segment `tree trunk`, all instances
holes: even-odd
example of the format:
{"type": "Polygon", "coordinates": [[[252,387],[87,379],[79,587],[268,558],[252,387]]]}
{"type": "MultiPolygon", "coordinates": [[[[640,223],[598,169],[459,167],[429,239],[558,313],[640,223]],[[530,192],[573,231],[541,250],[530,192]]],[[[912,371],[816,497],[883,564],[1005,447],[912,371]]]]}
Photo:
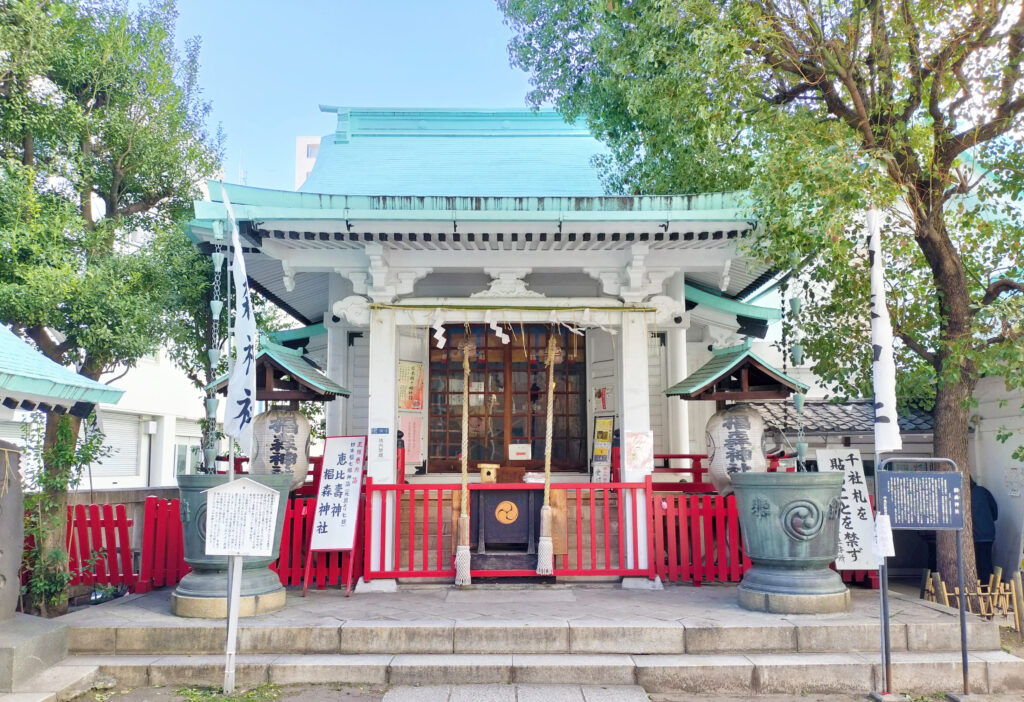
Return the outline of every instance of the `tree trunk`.
{"type": "MultiPolygon", "coordinates": [[[[39,507],[40,542],[39,559],[36,567],[41,570],[39,576],[45,578],[62,578],[69,568],[68,556],[66,511],[68,502],[68,472],[70,467],[52,458],[58,439],[58,426],[62,416],[52,412],[47,412],[44,440],[44,455],[49,459],[44,461],[39,507]]],[[[66,584],[61,594],[50,602],[38,598],[36,602],[44,616],[59,616],[67,611],[68,603],[66,584]]],[[[81,420],[75,417],[68,416],[72,442],[71,451],[79,435],[81,420]]]]}
{"type": "MultiPolygon", "coordinates": [[[[969,411],[967,403],[972,395],[976,381],[970,377],[961,376],[959,381],[945,386],[939,385],[936,398],[934,433],[934,456],[948,458],[955,462],[963,475],[964,488],[963,499],[965,526],[962,534],[963,544],[963,564],[965,588],[969,592],[978,590],[978,583],[973,536],[970,484],[970,459],[968,445],[969,411]]],[[[937,537],[937,567],[948,587],[954,587],[957,582],[956,540],[958,533],[953,531],[939,531],[937,537]]]]}

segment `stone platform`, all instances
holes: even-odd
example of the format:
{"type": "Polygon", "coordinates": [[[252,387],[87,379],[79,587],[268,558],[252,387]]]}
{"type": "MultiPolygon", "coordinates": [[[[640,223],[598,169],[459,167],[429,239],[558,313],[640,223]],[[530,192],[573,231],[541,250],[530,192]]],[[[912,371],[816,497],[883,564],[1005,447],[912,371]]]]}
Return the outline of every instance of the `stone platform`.
{"type": "MultiPolygon", "coordinates": [[[[524,684],[639,685],[649,692],[717,692],[738,695],[813,692],[866,692],[877,688],[880,675],[878,592],[853,590],[851,611],[826,615],[781,615],[741,610],[734,586],[667,586],[663,591],[627,591],[612,586],[493,586],[461,590],[440,586],[402,587],[398,593],[357,594],[347,599],[339,590],[311,591],[306,599],[290,589],[284,610],[241,620],[237,678],[240,685],[333,682],[390,685],[524,684]]],[[[95,666],[125,686],[222,683],[225,631],[223,622],[179,618],[170,614],[170,590],[123,598],[61,617],[69,627],[69,665],[95,666]]],[[[957,611],[894,593],[891,599],[894,683],[901,692],[957,691],[961,681],[957,611]]],[[[1024,692],[1024,661],[1001,651],[997,624],[970,618],[971,679],[976,692],[1024,692]]]]}

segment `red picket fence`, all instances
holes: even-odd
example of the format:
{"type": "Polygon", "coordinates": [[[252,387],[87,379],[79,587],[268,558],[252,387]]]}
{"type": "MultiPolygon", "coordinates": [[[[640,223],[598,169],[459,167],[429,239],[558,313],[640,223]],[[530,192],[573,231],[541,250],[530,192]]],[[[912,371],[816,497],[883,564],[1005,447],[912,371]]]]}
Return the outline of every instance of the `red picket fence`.
{"type": "Polygon", "coordinates": [[[666,581],[689,581],[698,586],[705,582],[738,582],[751,564],[742,547],[737,510],[734,496],[671,494],[654,494],[651,527],[654,540],[654,572],[666,581]]]}
{"type": "Polygon", "coordinates": [[[140,565],[139,580],[134,590],[141,593],[150,591],[154,588],[177,584],[191,569],[185,561],[182,526],[178,499],[168,500],[150,496],[145,500],[143,534],[143,542],[140,549],[140,565]]]}
{"type": "MultiPolygon", "coordinates": [[[[366,524],[374,524],[374,515],[383,510],[392,516],[364,532],[364,579],[383,578],[454,578],[453,500],[457,498],[459,486],[451,484],[376,484],[366,479],[366,524]]],[[[638,567],[630,562],[627,554],[638,550],[637,531],[622,528],[627,522],[645,519],[651,493],[651,483],[558,483],[551,490],[565,491],[565,524],[553,525],[556,554],[554,572],[555,576],[649,576],[649,567],[638,567]]],[[[474,570],[471,575],[482,577],[519,577],[535,575],[531,570],[474,570]]],[[[471,484],[470,492],[509,489],[509,484],[471,484]]],[[[541,484],[515,484],[515,489],[544,490],[541,484]]]]}
{"type": "MultiPolygon", "coordinates": [[[[156,587],[176,585],[191,569],[184,559],[183,536],[178,499],[167,500],[151,496],[146,499],[143,535],[138,582],[134,588],[134,592],[147,592],[156,587]]],[[[296,498],[287,502],[278,559],[270,568],[277,573],[283,585],[301,585],[315,506],[315,498],[296,498]]],[[[341,578],[346,571],[351,553],[325,552],[315,554],[312,565],[312,575],[317,588],[343,584],[341,578]]],[[[361,576],[362,548],[361,524],[356,535],[356,546],[354,578],[361,576]]]]}
{"type": "MultiPolygon", "coordinates": [[[[304,569],[315,516],[316,497],[290,499],[286,508],[278,561],[271,566],[284,586],[303,584],[304,569]]],[[[363,519],[360,513],[355,536],[354,551],[341,551],[315,552],[311,566],[311,581],[320,590],[330,585],[343,586],[350,559],[353,559],[353,582],[362,575],[363,519]]]]}
{"type": "MultiPolygon", "coordinates": [[[[697,587],[705,582],[739,582],[751,563],[742,546],[738,514],[734,496],[671,494],[654,494],[651,527],[654,540],[654,572],[665,581],[688,581],[697,587]]],[[[874,589],[878,588],[878,570],[848,570],[840,572],[845,583],[867,583],[874,589]]]]}
{"type": "Polygon", "coordinates": [[[72,575],[70,585],[95,585],[134,586],[139,576],[133,570],[132,554],[129,539],[129,530],[133,521],[127,518],[124,504],[85,505],[81,504],[67,507],[66,547],[69,555],[69,568],[72,575]]]}

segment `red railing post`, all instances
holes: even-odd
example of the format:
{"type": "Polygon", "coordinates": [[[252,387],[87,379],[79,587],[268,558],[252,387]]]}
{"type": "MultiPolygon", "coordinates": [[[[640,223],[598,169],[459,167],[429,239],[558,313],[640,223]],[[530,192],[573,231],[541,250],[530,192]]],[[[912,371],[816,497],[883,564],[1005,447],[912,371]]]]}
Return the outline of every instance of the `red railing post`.
{"type": "Polygon", "coordinates": [[[373,521],[373,512],[372,501],[374,489],[372,478],[368,476],[365,480],[364,537],[364,560],[363,575],[364,581],[368,582],[373,579],[372,548],[373,536],[375,528],[373,521]]]}

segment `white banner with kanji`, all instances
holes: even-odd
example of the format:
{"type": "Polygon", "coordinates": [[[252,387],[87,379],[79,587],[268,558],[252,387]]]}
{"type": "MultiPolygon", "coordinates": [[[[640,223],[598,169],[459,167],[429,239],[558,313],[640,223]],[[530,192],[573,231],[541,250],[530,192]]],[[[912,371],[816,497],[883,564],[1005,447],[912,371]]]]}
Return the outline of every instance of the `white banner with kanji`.
{"type": "Polygon", "coordinates": [[[866,220],[869,233],[871,341],[872,347],[872,368],[875,418],[874,431],[875,453],[899,451],[902,447],[896,404],[896,379],[893,348],[893,332],[886,303],[880,231],[880,213],[873,208],[867,212],[866,220]]]}
{"type": "Polygon", "coordinates": [[[224,433],[237,441],[244,455],[251,455],[252,441],[252,428],[256,399],[256,374],[255,359],[257,350],[258,334],[252,306],[243,252],[238,228],[228,196],[222,187],[224,205],[226,207],[232,247],[232,268],[234,292],[234,339],[230,352],[233,358],[228,386],[224,433]]]}

